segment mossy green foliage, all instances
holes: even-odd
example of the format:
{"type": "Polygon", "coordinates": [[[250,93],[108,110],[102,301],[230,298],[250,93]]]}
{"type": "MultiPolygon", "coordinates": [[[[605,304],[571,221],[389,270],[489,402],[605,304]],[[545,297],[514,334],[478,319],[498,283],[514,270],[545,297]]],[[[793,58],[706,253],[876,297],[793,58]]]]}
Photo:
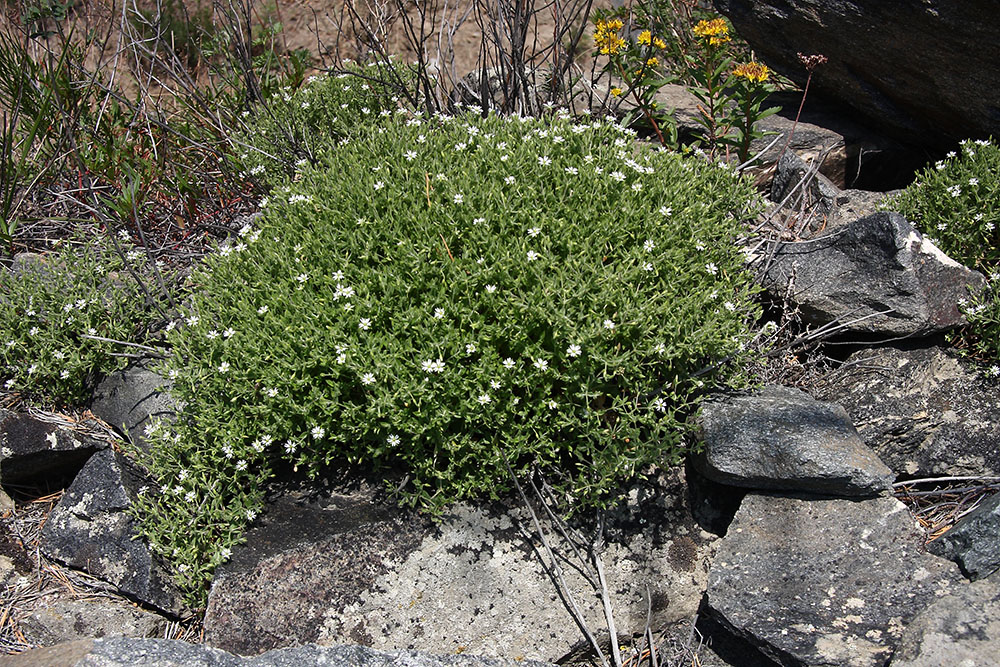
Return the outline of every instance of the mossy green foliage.
{"type": "Polygon", "coordinates": [[[129,350],[116,341],[134,342],[144,336],[150,313],[145,296],[124,263],[128,261],[136,272],[144,276],[145,254],[130,247],[124,257],[96,243],[64,244],[60,249],[41,256],[16,273],[8,269],[0,269],[0,351],[5,388],[49,402],[80,403],[88,398],[95,382],[101,375],[121,368],[128,359],[120,354],[129,350]]]}
{"type": "Polygon", "coordinates": [[[258,229],[244,229],[237,243],[213,255],[193,277],[195,289],[185,321],[169,335],[175,353],[166,368],[186,409],[175,426],[156,428],[154,456],[145,462],[157,476],[162,495],[146,492],[138,512],[155,547],[176,562],[180,579],[196,597],[259,507],[263,486],[280,464],[318,473],[327,464],[356,463],[409,474],[404,496],[412,504],[433,511],[456,499],[498,495],[511,487],[507,464],[520,476],[536,469],[579,508],[613,499],[622,482],[656,464],[677,462],[684,451],[685,419],[705,387],[724,377],[708,367],[723,359],[739,360],[759,310],[734,237],[758,204],[750,182],[704,161],[636,147],[632,135],[613,125],[470,116],[426,119],[393,116],[371,133],[343,142],[297,175],[297,182],[274,189],[258,229]]]}
{"type": "Polygon", "coordinates": [[[981,294],[971,296],[963,306],[970,325],[963,335],[960,345],[963,350],[990,365],[987,374],[1000,378],[1000,367],[993,362],[1000,361],[1000,278],[1000,198],[1000,147],[988,140],[962,141],[961,148],[919,174],[915,183],[885,202],[882,208],[900,211],[950,257],[988,275],[990,284],[981,294]]]}

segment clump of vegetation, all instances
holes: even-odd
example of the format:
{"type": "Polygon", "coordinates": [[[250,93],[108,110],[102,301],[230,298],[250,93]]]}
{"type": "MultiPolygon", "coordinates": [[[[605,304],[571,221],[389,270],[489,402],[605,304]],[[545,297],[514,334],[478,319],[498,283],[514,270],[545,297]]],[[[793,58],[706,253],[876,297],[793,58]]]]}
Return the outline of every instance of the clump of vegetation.
{"type": "Polygon", "coordinates": [[[981,294],[971,295],[963,307],[970,325],[961,342],[962,349],[990,365],[987,374],[1000,378],[1000,324],[1000,230],[1000,183],[995,176],[1000,170],[1000,146],[989,140],[965,140],[959,149],[919,174],[915,183],[896,196],[886,201],[882,208],[900,211],[949,256],[988,275],[990,284],[981,294]]]}
{"type": "Polygon", "coordinates": [[[121,343],[144,339],[151,307],[136,277],[148,275],[145,253],[130,246],[123,256],[92,241],[79,244],[63,243],[61,249],[22,263],[18,273],[6,268],[0,269],[0,375],[7,378],[3,388],[49,401],[80,403],[88,398],[95,382],[101,375],[122,368],[127,360],[121,343]]]}
{"type": "Polygon", "coordinates": [[[165,368],[186,408],[175,426],[155,428],[156,449],[148,463],[163,494],[146,493],[138,510],[153,545],[175,562],[181,583],[196,597],[260,506],[264,484],[281,465],[315,473],[344,461],[406,472],[405,501],[431,511],[462,497],[495,496],[509,488],[508,464],[518,476],[541,470],[563,498],[579,507],[605,503],[624,480],[656,464],[677,462],[685,451],[685,419],[705,387],[733,375],[716,362],[740,359],[759,310],[734,237],[758,204],[751,183],[730,171],[671,153],[636,148],[631,133],[615,125],[478,116],[393,118],[367,134],[347,140],[272,193],[259,226],[244,228],[237,243],[221,249],[191,279],[197,288],[182,321],[168,336],[175,352],[165,368]]]}

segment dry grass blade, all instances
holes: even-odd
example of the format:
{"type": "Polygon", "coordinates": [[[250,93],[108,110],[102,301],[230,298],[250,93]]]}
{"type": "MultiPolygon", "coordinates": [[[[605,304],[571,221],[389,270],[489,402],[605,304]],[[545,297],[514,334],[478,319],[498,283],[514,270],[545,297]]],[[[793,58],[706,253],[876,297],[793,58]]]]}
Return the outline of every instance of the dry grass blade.
{"type": "Polygon", "coordinates": [[[907,505],[914,516],[926,532],[926,540],[930,542],[942,536],[960,520],[974,510],[986,499],[1000,491],[1000,477],[991,477],[956,476],[918,479],[901,482],[894,485],[894,495],[907,505]]]}

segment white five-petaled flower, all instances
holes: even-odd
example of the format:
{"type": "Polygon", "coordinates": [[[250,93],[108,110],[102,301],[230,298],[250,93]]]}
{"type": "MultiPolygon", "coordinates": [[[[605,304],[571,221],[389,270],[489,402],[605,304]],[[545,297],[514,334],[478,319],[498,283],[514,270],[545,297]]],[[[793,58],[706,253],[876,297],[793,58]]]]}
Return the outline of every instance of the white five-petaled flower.
{"type": "Polygon", "coordinates": [[[198,316],[194,315],[193,315],[186,318],[186,322],[189,326],[193,326],[197,325],[199,321],[200,321],[198,316]]]}
{"type": "Polygon", "coordinates": [[[404,153],[404,157],[407,161],[411,161],[415,159],[417,157],[417,153],[415,151],[409,150],[404,153]]]}
{"type": "Polygon", "coordinates": [[[462,204],[464,201],[464,195],[460,193],[457,193],[453,196],[453,200],[455,204],[462,204]]]}
{"type": "Polygon", "coordinates": [[[652,263],[647,262],[642,265],[642,270],[647,272],[651,272],[655,270],[652,263]]]}
{"type": "Polygon", "coordinates": [[[367,386],[371,385],[375,383],[376,379],[374,374],[369,372],[362,375],[361,379],[361,383],[367,386]]]}
{"type": "Polygon", "coordinates": [[[276,388],[266,388],[265,393],[268,397],[273,398],[277,396],[279,392],[276,388]]]}
{"type": "Polygon", "coordinates": [[[466,345],[466,353],[469,354],[474,354],[477,350],[477,349],[474,343],[470,343],[466,345]]]}
{"type": "Polygon", "coordinates": [[[970,178],[968,182],[969,186],[974,186],[978,185],[979,181],[977,178],[970,178]]]}
{"type": "Polygon", "coordinates": [[[442,359],[438,358],[437,360],[426,360],[422,362],[421,366],[424,371],[428,373],[440,373],[444,371],[445,366],[442,359]]]}
{"type": "Polygon", "coordinates": [[[499,389],[501,387],[501,383],[500,382],[496,380],[492,380],[490,383],[490,387],[495,390],[499,389]]]}
{"type": "Polygon", "coordinates": [[[621,172],[617,171],[613,171],[615,172],[611,172],[610,177],[617,182],[621,182],[625,179],[625,175],[621,172]]]}
{"type": "Polygon", "coordinates": [[[395,434],[391,434],[387,437],[386,441],[389,447],[396,447],[400,444],[401,440],[399,436],[395,434]]]}
{"type": "Polygon", "coordinates": [[[508,357],[502,363],[505,369],[510,370],[514,368],[516,362],[512,358],[508,357]]]}
{"type": "Polygon", "coordinates": [[[613,330],[616,326],[614,322],[613,321],[609,319],[605,319],[603,322],[603,327],[608,330],[613,330]]]}
{"type": "Polygon", "coordinates": [[[651,406],[653,410],[661,412],[665,412],[667,408],[665,400],[661,396],[652,401],[651,406]]]}
{"type": "Polygon", "coordinates": [[[666,348],[665,344],[661,342],[657,344],[654,348],[654,352],[659,355],[666,354],[666,348]]]}
{"type": "Polygon", "coordinates": [[[259,307],[257,311],[259,315],[263,315],[267,313],[269,309],[270,308],[266,305],[262,305],[264,306],[259,307]]]}
{"type": "Polygon", "coordinates": [[[712,275],[716,275],[718,271],[718,268],[716,264],[710,262],[705,265],[706,272],[712,275]]]}
{"type": "Polygon", "coordinates": [[[726,309],[727,310],[731,312],[735,312],[737,308],[737,307],[734,303],[730,301],[727,301],[723,304],[726,309]]]}
{"type": "Polygon", "coordinates": [[[224,361],[219,365],[217,369],[219,373],[225,374],[229,371],[231,367],[229,363],[224,361]]]}
{"type": "Polygon", "coordinates": [[[294,453],[297,448],[297,443],[291,440],[287,440],[284,444],[284,448],[287,453],[294,453]]]}
{"type": "Polygon", "coordinates": [[[433,316],[436,319],[441,319],[445,316],[445,312],[443,308],[435,308],[433,316]]]}
{"type": "Polygon", "coordinates": [[[533,361],[533,365],[536,369],[540,371],[544,371],[548,369],[548,362],[544,359],[538,358],[533,361]]]}
{"type": "Polygon", "coordinates": [[[236,468],[238,471],[242,471],[246,469],[248,464],[246,460],[242,459],[241,459],[236,463],[236,468]]]}
{"type": "Polygon", "coordinates": [[[228,339],[232,337],[236,333],[235,329],[234,329],[230,327],[226,329],[223,333],[223,337],[228,339]]]}
{"type": "Polygon", "coordinates": [[[558,408],[558,404],[555,400],[551,399],[546,402],[547,406],[550,410],[554,410],[558,408]]]}
{"type": "Polygon", "coordinates": [[[647,252],[651,252],[656,248],[654,241],[650,240],[646,240],[643,245],[643,250],[647,252]]]}
{"type": "Polygon", "coordinates": [[[366,331],[370,329],[371,323],[370,318],[361,318],[359,322],[359,329],[366,331]]]}
{"type": "Polygon", "coordinates": [[[482,394],[478,396],[477,400],[480,405],[485,405],[491,402],[491,397],[487,394],[482,394]]]}
{"type": "Polygon", "coordinates": [[[573,175],[577,175],[579,170],[575,167],[570,166],[565,168],[565,172],[568,174],[573,175]]]}
{"type": "Polygon", "coordinates": [[[377,181],[373,186],[373,190],[379,191],[384,188],[385,184],[381,181],[377,181]]]}
{"type": "Polygon", "coordinates": [[[218,331],[213,329],[209,331],[206,335],[208,339],[213,340],[219,337],[219,335],[220,335],[218,331]]]}
{"type": "Polygon", "coordinates": [[[488,284],[484,287],[486,292],[491,294],[495,292],[497,288],[497,286],[492,284],[488,284]]]}
{"type": "Polygon", "coordinates": [[[247,509],[245,515],[247,519],[247,520],[252,522],[256,517],[257,516],[257,512],[256,511],[252,509],[247,509]]]}
{"type": "Polygon", "coordinates": [[[661,206],[659,210],[659,213],[664,216],[670,216],[672,213],[672,208],[670,207],[665,206],[661,206]]]}
{"type": "Polygon", "coordinates": [[[536,237],[540,234],[541,230],[541,229],[537,227],[534,227],[529,229],[528,230],[527,232],[530,237],[536,237]]]}
{"type": "Polygon", "coordinates": [[[326,432],[324,428],[320,426],[316,426],[311,429],[311,434],[314,440],[320,440],[324,437],[326,432]]]}
{"type": "Polygon", "coordinates": [[[581,346],[577,344],[572,344],[567,347],[566,354],[570,357],[575,358],[580,356],[582,352],[581,346]]]}
{"type": "Polygon", "coordinates": [[[302,284],[306,283],[309,279],[309,275],[307,273],[303,273],[298,275],[297,275],[295,279],[301,284],[302,284]]]}
{"type": "Polygon", "coordinates": [[[508,185],[513,185],[515,181],[515,177],[512,175],[505,177],[504,182],[508,185]]]}
{"type": "Polygon", "coordinates": [[[539,165],[543,166],[547,166],[551,164],[551,158],[547,156],[540,156],[539,155],[538,160],[539,165]]]}
{"type": "Polygon", "coordinates": [[[528,261],[534,261],[538,259],[539,255],[538,253],[533,250],[529,250],[526,255],[528,261]]]}
{"type": "Polygon", "coordinates": [[[640,192],[642,189],[642,183],[638,182],[634,182],[631,186],[631,189],[636,192],[640,192]]]}

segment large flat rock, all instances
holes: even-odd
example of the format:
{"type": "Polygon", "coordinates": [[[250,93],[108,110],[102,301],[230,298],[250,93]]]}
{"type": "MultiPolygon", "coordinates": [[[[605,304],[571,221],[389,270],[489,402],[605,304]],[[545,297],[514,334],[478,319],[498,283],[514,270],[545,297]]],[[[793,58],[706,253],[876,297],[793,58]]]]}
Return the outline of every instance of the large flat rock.
{"type": "Polygon", "coordinates": [[[936,599],[952,592],[961,576],[954,564],[925,553],[918,527],[903,505],[891,497],[856,502],[847,500],[805,500],[748,494],[720,546],[712,564],[706,600],[710,612],[779,663],[860,667],[883,666],[891,655],[907,623],[936,599]]]}

